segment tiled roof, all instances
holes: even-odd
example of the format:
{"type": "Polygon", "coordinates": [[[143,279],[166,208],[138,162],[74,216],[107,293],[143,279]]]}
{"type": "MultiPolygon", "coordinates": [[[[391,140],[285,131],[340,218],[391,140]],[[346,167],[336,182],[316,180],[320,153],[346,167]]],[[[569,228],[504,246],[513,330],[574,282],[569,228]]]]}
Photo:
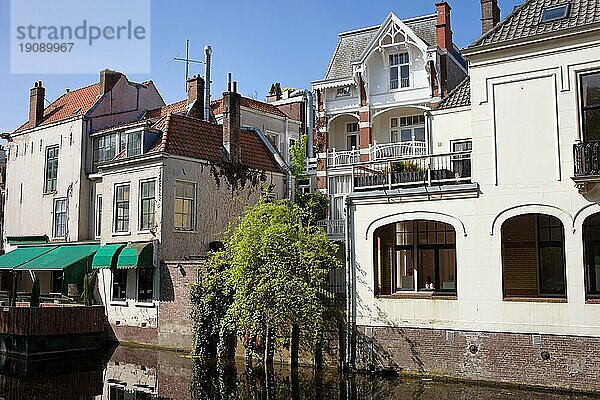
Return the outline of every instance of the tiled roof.
{"type": "Polygon", "coordinates": [[[494,28],[468,47],[472,47],[497,44],[514,40],[552,32],[557,32],[568,29],[594,24],[600,23],[600,0],[570,0],[571,5],[568,17],[558,20],[542,23],[540,21],[542,12],[545,8],[567,3],[569,1],[561,0],[528,0],[519,6],[507,17],[494,28]]]}
{"type": "MultiPolygon", "coordinates": [[[[361,29],[354,31],[340,34],[339,40],[325,76],[325,80],[334,79],[348,78],[352,76],[352,63],[357,61],[378,32],[380,26],[376,26],[368,28],[361,29]]],[[[432,45],[436,43],[436,14],[402,21],[419,36],[427,45],[432,45]]]]}
{"type": "MultiPolygon", "coordinates": [[[[244,97],[241,97],[240,105],[244,107],[270,114],[282,117],[286,117],[286,114],[282,112],[279,108],[271,104],[244,97]]],[[[222,99],[218,99],[211,102],[211,109],[215,115],[223,114],[223,103],[222,99]]]]}
{"type": "Polygon", "coordinates": [[[143,118],[148,119],[155,119],[160,118],[166,116],[170,113],[185,113],[187,110],[187,100],[183,100],[158,108],[147,111],[143,118]]]}
{"type": "Polygon", "coordinates": [[[436,107],[435,109],[438,110],[448,109],[467,106],[471,106],[471,101],[470,78],[466,77],[460,84],[449,93],[447,97],[442,100],[436,107]]]}
{"type": "MultiPolygon", "coordinates": [[[[169,114],[153,126],[163,133],[161,140],[151,151],[161,152],[209,161],[222,161],[223,126],[197,119],[176,114],[169,114]]],[[[242,130],[240,139],[242,163],[259,170],[275,172],[282,172],[273,155],[269,150],[255,131],[249,130],[242,130]]]]}
{"type": "MultiPolygon", "coordinates": [[[[42,120],[37,126],[42,126],[70,118],[83,115],[94,105],[98,98],[100,90],[98,83],[65,93],[44,109],[44,116],[42,120]]],[[[17,133],[33,127],[27,122],[13,132],[17,133]]]]}

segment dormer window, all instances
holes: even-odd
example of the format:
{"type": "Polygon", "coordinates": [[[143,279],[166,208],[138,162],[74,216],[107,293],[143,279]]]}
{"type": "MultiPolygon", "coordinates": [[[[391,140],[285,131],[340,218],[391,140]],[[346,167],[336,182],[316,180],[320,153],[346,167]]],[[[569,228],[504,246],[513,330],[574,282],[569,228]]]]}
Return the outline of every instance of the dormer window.
{"type": "Polygon", "coordinates": [[[137,131],[135,132],[131,132],[123,134],[121,136],[122,145],[121,148],[126,150],[126,157],[131,157],[142,154],[142,143],[143,131],[137,131]]]}
{"type": "Polygon", "coordinates": [[[128,158],[138,156],[147,152],[161,135],[157,132],[145,129],[140,129],[133,131],[107,134],[106,135],[93,138],[93,163],[95,167],[99,163],[109,162],[119,158],[128,158]]]}
{"type": "Polygon", "coordinates": [[[569,14],[570,8],[570,3],[565,3],[567,4],[563,4],[555,6],[544,8],[541,15],[540,23],[550,22],[566,18],[569,14]]]}
{"type": "Polygon", "coordinates": [[[345,97],[350,97],[351,95],[351,90],[350,86],[343,86],[345,87],[337,88],[336,94],[336,98],[345,97]]]}
{"type": "Polygon", "coordinates": [[[400,53],[396,54],[389,55],[390,88],[390,90],[401,88],[405,88],[410,86],[409,67],[409,53],[400,53]]]}

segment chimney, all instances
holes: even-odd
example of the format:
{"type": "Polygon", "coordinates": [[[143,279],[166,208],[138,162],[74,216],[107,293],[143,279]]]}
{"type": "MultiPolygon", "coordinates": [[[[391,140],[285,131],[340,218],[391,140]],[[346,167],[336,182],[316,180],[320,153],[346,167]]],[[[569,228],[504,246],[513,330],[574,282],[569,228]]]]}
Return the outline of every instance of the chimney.
{"type": "Polygon", "coordinates": [[[436,26],[436,30],[437,44],[440,49],[445,50],[451,51],[453,47],[453,43],[451,25],[451,17],[450,19],[451,7],[447,2],[444,1],[436,4],[437,21],[436,26]]]}
{"type": "Polygon", "coordinates": [[[196,75],[187,81],[187,115],[194,118],[203,119],[204,113],[204,97],[205,81],[200,75],[196,75]]]}
{"type": "Polygon", "coordinates": [[[107,69],[100,71],[100,82],[99,80],[100,88],[100,95],[110,92],[121,77],[123,75],[119,72],[107,69]]]}
{"type": "Polygon", "coordinates": [[[240,108],[241,96],[237,92],[237,82],[233,82],[233,90],[232,92],[231,72],[228,75],[227,91],[223,93],[223,145],[229,155],[229,160],[233,162],[241,162],[241,149],[240,145],[241,125],[241,117],[240,108]]]}
{"type": "Polygon", "coordinates": [[[211,111],[210,107],[211,89],[211,70],[212,48],[209,46],[205,46],[204,50],[205,52],[205,81],[204,104],[204,120],[209,121],[210,119],[210,115],[211,111]]]}
{"type": "Polygon", "coordinates": [[[31,88],[30,93],[29,125],[31,127],[37,126],[42,120],[44,115],[44,109],[45,89],[42,84],[42,81],[36,81],[33,88],[31,88]]]}
{"type": "Polygon", "coordinates": [[[482,18],[481,16],[482,28],[482,34],[486,33],[495,27],[500,21],[500,10],[497,0],[481,0],[482,18]]]}

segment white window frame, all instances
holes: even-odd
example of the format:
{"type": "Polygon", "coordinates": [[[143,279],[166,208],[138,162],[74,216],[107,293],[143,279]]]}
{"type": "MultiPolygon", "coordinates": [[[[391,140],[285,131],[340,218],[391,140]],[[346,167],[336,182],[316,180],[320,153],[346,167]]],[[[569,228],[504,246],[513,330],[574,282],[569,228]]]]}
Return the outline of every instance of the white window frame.
{"type": "Polygon", "coordinates": [[[390,117],[390,143],[396,143],[421,142],[427,142],[426,124],[425,117],[420,115],[411,115],[413,116],[395,117],[390,117]],[[423,117],[423,122],[417,121],[419,122],[415,124],[411,119],[411,124],[402,125],[402,118],[419,118],[423,117]],[[424,129],[424,141],[416,140],[416,135],[415,130],[420,128],[424,129]],[[407,141],[402,141],[402,132],[407,130],[411,130],[411,140],[407,141]],[[394,126],[394,120],[396,120],[396,126],[394,126]],[[394,140],[394,135],[396,135],[396,140],[394,140]]]}
{"type": "Polygon", "coordinates": [[[351,97],[352,95],[352,90],[350,85],[345,86],[336,88],[336,91],[335,98],[342,98],[351,97]]]}
{"type": "Polygon", "coordinates": [[[101,237],[102,229],[102,202],[103,198],[102,194],[97,194],[96,196],[95,209],[95,214],[94,221],[95,219],[94,234],[96,239],[99,239],[101,237]]]}
{"type": "Polygon", "coordinates": [[[57,145],[46,146],[45,153],[44,177],[43,183],[44,187],[43,193],[54,193],[57,191],[58,181],[58,171],[59,163],[60,147],[61,146],[57,145]],[[54,150],[55,149],[57,150],[56,159],[56,166],[54,180],[54,187],[49,189],[48,182],[49,155],[50,150],[54,150]]]}
{"type": "Polygon", "coordinates": [[[394,53],[388,55],[388,78],[389,90],[397,90],[409,88],[411,87],[410,70],[410,55],[408,51],[394,53]],[[403,78],[402,73],[402,67],[406,67],[408,72],[406,77],[403,78]],[[392,70],[396,68],[396,79],[392,79],[392,70]],[[406,61],[401,60],[406,56],[406,61]],[[397,57],[397,61],[393,59],[397,57]],[[395,80],[395,84],[393,83],[395,80]]]}
{"type": "Polygon", "coordinates": [[[68,198],[55,198],[53,202],[53,238],[66,238],[68,234],[68,198]],[[58,223],[57,216],[58,216],[57,209],[57,204],[60,202],[64,202],[64,211],[61,212],[62,215],[64,212],[64,234],[60,235],[58,234],[57,223],[58,223]]]}
{"type": "Polygon", "coordinates": [[[126,158],[138,156],[144,154],[144,136],[145,130],[134,130],[132,131],[127,131],[120,134],[118,146],[119,148],[118,154],[124,152],[126,158]],[[140,150],[139,154],[129,154],[129,141],[130,135],[140,135],[140,150]]]}
{"type": "MultiPolygon", "coordinates": [[[[174,195],[173,222],[173,227],[175,232],[184,232],[195,233],[197,228],[197,220],[196,222],[197,214],[197,183],[193,181],[181,180],[175,180],[174,189],[174,195]],[[191,211],[192,211],[191,221],[191,225],[192,225],[189,229],[175,226],[176,205],[175,205],[177,198],[177,183],[189,184],[193,185],[193,194],[191,211]]],[[[190,198],[184,198],[184,200],[190,200],[190,198]]]]}
{"type": "Polygon", "coordinates": [[[118,235],[122,235],[129,234],[131,231],[131,186],[130,182],[126,182],[122,183],[118,183],[114,185],[113,208],[112,228],[113,234],[118,235]],[[117,191],[119,187],[125,187],[126,185],[129,189],[128,209],[127,220],[127,230],[117,230],[118,207],[117,195],[117,191]]]}
{"type": "Polygon", "coordinates": [[[148,232],[155,228],[157,224],[156,223],[156,179],[152,178],[148,179],[140,180],[139,184],[138,203],[138,230],[141,232],[148,232]],[[143,227],[142,220],[143,222],[143,193],[142,186],[147,183],[154,183],[154,221],[151,227],[147,228],[143,227]]]}

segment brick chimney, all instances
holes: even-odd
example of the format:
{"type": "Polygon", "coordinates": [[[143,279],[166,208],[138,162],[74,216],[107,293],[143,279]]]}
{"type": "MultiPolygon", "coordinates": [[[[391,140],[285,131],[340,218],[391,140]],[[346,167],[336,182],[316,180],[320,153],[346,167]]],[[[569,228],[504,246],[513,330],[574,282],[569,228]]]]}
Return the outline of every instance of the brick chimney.
{"type": "Polygon", "coordinates": [[[42,84],[42,81],[36,81],[33,87],[30,91],[30,97],[29,120],[29,126],[32,127],[36,126],[42,121],[44,114],[44,109],[45,89],[42,84]]]}
{"type": "Polygon", "coordinates": [[[187,83],[187,115],[194,118],[203,119],[204,117],[204,95],[205,81],[200,75],[196,75],[189,79],[187,83]]]}
{"type": "Polygon", "coordinates": [[[227,91],[223,93],[223,146],[228,152],[230,161],[235,162],[241,162],[241,148],[240,144],[241,126],[241,113],[240,109],[241,95],[237,91],[237,82],[233,82],[233,87],[232,89],[231,74],[229,74],[228,77],[227,91]]]}
{"type": "Polygon", "coordinates": [[[119,72],[107,69],[100,71],[100,82],[99,80],[100,88],[100,95],[110,92],[121,77],[123,75],[119,72]]]}
{"type": "Polygon", "coordinates": [[[453,42],[451,26],[451,17],[450,19],[451,7],[447,2],[444,1],[436,4],[437,21],[436,26],[436,30],[437,44],[439,48],[443,50],[447,50],[451,51],[453,47],[453,42]]]}
{"type": "Polygon", "coordinates": [[[500,10],[497,0],[481,0],[482,18],[481,16],[482,28],[482,34],[486,33],[495,27],[500,21],[500,10]]]}

